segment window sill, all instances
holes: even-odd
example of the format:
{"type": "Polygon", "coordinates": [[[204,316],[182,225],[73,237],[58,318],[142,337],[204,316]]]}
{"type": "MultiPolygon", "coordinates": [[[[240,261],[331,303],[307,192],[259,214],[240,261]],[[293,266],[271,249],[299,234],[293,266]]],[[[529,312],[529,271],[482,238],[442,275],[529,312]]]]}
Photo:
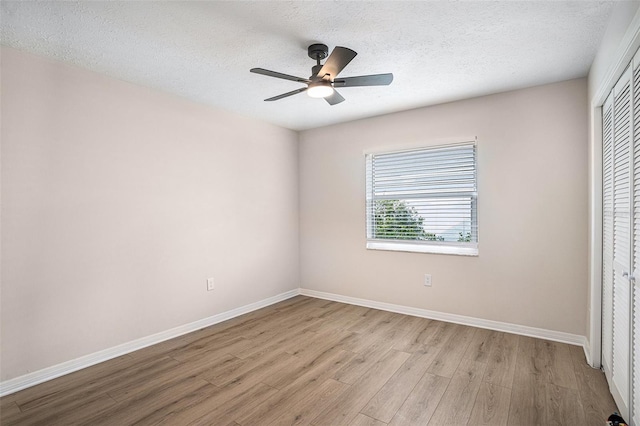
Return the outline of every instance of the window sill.
{"type": "Polygon", "coordinates": [[[379,250],[396,251],[422,253],[441,254],[468,256],[477,256],[479,255],[477,246],[463,246],[439,245],[434,244],[430,245],[395,242],[394,242],[367,241],[366,249],[379,250]]]}

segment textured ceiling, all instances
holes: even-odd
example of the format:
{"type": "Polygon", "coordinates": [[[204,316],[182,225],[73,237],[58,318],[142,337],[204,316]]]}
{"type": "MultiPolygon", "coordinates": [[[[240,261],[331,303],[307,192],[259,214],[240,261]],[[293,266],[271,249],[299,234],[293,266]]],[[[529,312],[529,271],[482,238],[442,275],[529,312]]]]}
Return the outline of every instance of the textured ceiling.
{"type": "Polygon", "coordinates": [[[159,89],[200,102],[297,130],[305,129],[428,105],[585,76],[604,33],[613,2],[513,1],[481,2],[222,2],[202,1],[144,2],[122,1],[96,2],[21,2],[1,1],[0,22],[2,44],[64,61],[126,81],[159,89]],[[301,94],[274,102],[262,102],[266,98],[304,86],[297,83],[249,73],[249,68],[260,67],[308,78],[314,63],[307,55],[306,46],[318,42],[327,44],[331,50],[335,45],[347,46],[359,54],[342,73],[342,77],[391,72],[396,78],[388,87],[344,88],[339,91],[348,100],[336,106],[301,94]]]}

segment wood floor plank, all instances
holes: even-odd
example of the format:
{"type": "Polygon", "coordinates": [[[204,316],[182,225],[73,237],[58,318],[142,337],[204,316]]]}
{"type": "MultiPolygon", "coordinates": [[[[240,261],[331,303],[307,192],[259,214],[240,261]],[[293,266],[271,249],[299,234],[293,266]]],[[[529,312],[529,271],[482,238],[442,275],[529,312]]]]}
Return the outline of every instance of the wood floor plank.
{"type": "Polygon", "coordinates": [[[518,371],[517,369],[512,390],[510,407],[509,412],[509,424],[517,425],[521,424],[526,425],[545,425],[546,385],[537,380],[537,376],[526,371],[518,371]]]}
{"type": "Polygon", "coordinates": [[[449,340],[454,333],[455,333],[459,326],[456,324],[432,320],[428,326],[429,328],[433,328],[433,332],[427,337],[423,344],[428,346],[443,347],[449,340]]]}
{"type": "Polygon", "coordinates": [[[483,381],[503,387],[511,389],[515,373],[518,343],[518,335],[507,333],[498,333],[495,341],[490,351],[483,381]]]}
{"type": "Polygon", "coordinates": [[[0,399],[0,422],[4,425],[178,425],[264,426],[273,425],[408,425],[442,424],[495,425],[506,424],[519,426],[565,424],[598,425],[616,408],[602,373],[586,365],[582,348],[574,346],[323,300],[300,296],[164,342],[24,390],[0,399]]]}
{"type": "Polygon", "coordinates": [[[545,340],[524,337],[520,336],[518,345],[519,349],[518,354],[523,356],[518,361],[533,374],[542,375],[541,380],[545,382],[572,389],[577,389],[577,383],[569,349],[569,345],[545,340]],[[525,351],[520,350],[520,347],[528,349],[525,351]]]}
{"type": "Polygon", "coordinates": [[[360,322],[355,324],[349,329],[361,333],[372,333],[389,328],[394,323],[398,321],[403,316],[394,312],[382,311],[376,309],[372,309],[363,316],[360,322]]]}
{"type": "Polygon", "coordinates": [[[249,340],[248,348],[244,348],[239,351],[228,351],[241,358],[248,358],[259,355],[261,353],[268,352],[275,348],[284,351],[286,344],[296,340],[297,336],[302,335],[312,325],[320,320],[318,318],[308,317],[296,320],[295,326],[283,328],[275,328],[255,338],[249,340]]]}
{"type": "Polygon", "coordinates": [[[308,332],[304,333],[297,338],[291,339],[291,341],[283,345],[279,349],[301,360],[306,361],[316,358],[320,354],[328,350],[345,350],[343,347],[345,342],[348,342],[351,338],[349,333],[343,335],[340,330],[328,336],[326,335],[321,336],[317,335],[311,338],[308,337],[308,332]]]}
{"type": "Polygon", "coordinates": [[[156,391],[172,385],[181,381],[186,377],[195,377],[203,373],[210,371],[213,366],[220,362],[224,362],[229,355],[222,354],[216,351],[210,354],[204,353],[199,357],[190,359],[189,362],[179,363],[162,374],[149,377],[145,380],[130,381],[126,383],[109,390],[108,393],[113,399],[119,402],[127,400],[139,394],[144,394],[156,391]]]}
{"type": "Polygon", "coordinates": [[[414,388],[398,411],[394,416],[389,424],[393,426],[418,425],[426,425],[432,416],[441,400],[449,384],[450,379],[426,373],[414,388]]]}
{"type": "MultiPolygon", "coordinates": [[[[371,346],[373,340],[379,339],[379,336],[373,336],[369,334],[355,332],[348,330],[343,331],[338,331],[340,338],[339,340],[333,340],[333,345],[337,348],[352,352],[358,353],[362,352],[371,346]]],[[[322,334],[320,338],[326,338],[328,334],[322,334]]]]}
{"type": "Polygon", "coordinates": [[[391,312],[387,312],[384,316],[374,323],[372,321],[371,325],[363,332],[381,335],[387,335],[391,332],[391,336],[396,336],[400,332],[406,332],[407,330],[405,325],[411,317],[391,312]]]}
{"type": "Polygon", "coordinates": [[[474,361],[487,363],[489,359],[490,353],[496,341],[501,333],[495,331],[484,329],[477,329],[468,347],[463,356],[474,361]]]}
{"type": "Polygon", "coordinates": [[[365,331],[370,328],[372,324],[375,324],[380,318],[385,316],[381,311],[371,308],[367,308],[358,316],[358,320],[352,324],[349,328],[350,331],[361,333],[365,331]]]}
{"type": "MultiPolygon", "coordinates": [[[[26,409],[30,406],[34,407],[46,403],[67,392],[71,388],[77,388],[102,379],[111,375],[116,374],[120,371],[124,371],[128,368],[135,368],[141,366],[128,355],[125,355],[72,373],[35,386],[20,391],[8,396],[19,405],[23,405],[26,409]]],[[[3,401],[9,397],[4,397],[1,400],[3,401]]]]}
{"type": "Polygon", "coordinates": [[[481,384],[486,364],[468,359],[463,359],[456,370],[435,412],[429,421],[428,425],[460,424],[465,425],[468,421],[470,416],[481,384]]]}
{"type": "Polygon", "coordinates": [[[569,349],[569,345],[561,343],[536,339],[536,346],[538,353],[542,353],[547,363],[544,370],[548,377],[547,381],[552,384],[572,389],[577,390],[577,382],[569,349]]]}
{"type": "Polygon", "coordinates": [[[2,417],[2,426],[9,426],[18,425],[23,426],[39,426],[81,424],[87,424],[86,419],[95,416],[105,416],[117,403],[105,393],[95,393],[79,399],[68,399],[54,406],[41,407],[25,412],[18,413],[13,416],[2,417]]]}
{"type": "Polygon", "coordinates": [[[504,426],[508,425],[508,418],[511,393],[510,389],[492,384],[487,382],[482,382],[467,425],[480,426],[504,426]]]}
{"type": "Polygon", "coordinates": [[[48,410],[53,406],[72,406],[78,401],[85,399],[91,399],[98,395],[102,395],[133,383],[145,382],[149,377],[156,377],[176,367],[180,364],[167,356],[153,360],[143,360],[130,364],[128,368],[122,369],[120,364],[118,369],[111,374],[99,374],[95,381],[86,382],[79,386],[72,386],[65,389],[42,395],[35,399],[24,400],[15,399],[23,412],[28,412],[41,409],[48,410]]]}
{"type": "MultiPolygon", "coordinates": [[[[293,306],[300,306],[304,302],[313,302],[314,298],[309,297],[301,295],[297,295],[293,297],[276,303],[264,309],[268,309],[269,308],[280,311],[288,307],[293,306]]],[[[253,312],[258,312],[257,310],[253,312]]]]}
{"type": "Polygon", "coordinates": [[[319,319],[311,317],[303,310],[299,312],[290,312],[285,316],[281,315],[268,321],[261,321],[259,322],[249,330],[238,333],[248,339],[261,343],[270,337],[273,337],[277,330],[283,334],[289,334],[296,331],[295,329],[310,325],[319,319]]]}
{"type": "Polygon", "coordinates": [[[559,426],[566,425],[569,420],[572,423],[584,425],[585,421],[584,411],[580,400],[578,391],[573,389],[566,388],[547,383],[546,386],[545,424],[551,426],[559,426]]]}
{"type": "Polygon", "coordinates": [[[268,323],[282,316],[280,312],[269,307],[230,319],[226,321],[203,328],[181,337],[188,343],[192,343],[202,339],[213,337],[216,339],[226,339],[230,337],[239,337],[250,338],[259,333],[264,323],[268,323]]]}
{"type": "Polygon", "coordinates": [[[307,425],[321,413],[325,411],[350,385],[331,379],[327,379],[322,383],[314,391],[307,395],[305,399],[298,402],[296,406],[291,410],[286,411],[270,424],[270,426],[282,426],[307,425]]]}
{"type": "Polygon", "coordinates": [[[244,425],[267,424],[271,423],[285,413],[293,410],[307,399],[309,395],[315,392],[321,383],[329,379],[332,374],[353,357],[354,354],[346,351],[334,351],[325,357],[290,384],[245,415],[235,418],[237,422],[244,425]]]}
{"type": "Polygon", "coordinates": [[[311,309],[307,309],[307,314],[313,317],[320,319],[324,319],[329,318],[335,315],[339,316],[341,311],[345,309],[347,305],[331,301],[326,301],[318,306],[311,309]]]}
{"type": "Polygon", "coordinates": [[[382,325],[373,330],[372,332],[377,338],[390,341],[395,345],[395,343],[403,339],[409,332],[414,321],[414,317],[396,314],[387,322],[384,320],[382,325]]]}
{"type": "Polygon", "coordinates": [[[333,378],[344,383],[353,384],[362,376],[379,360],[390,350],[394,343],[387,340],[373,339],[371,345],[362,351],[356,354],[355,357],[339,370],[335,374],[333,378]]]}
{"type": "Polygon", "coordinates": [[[413,353],[417,350],[422,348],[430,337],[434,334],[437,328],[438,322],[429,320],[427,319],[419,318],[419,321],[414,322],[413,326],[408,329],[406,334],[395,343],[393,348],[397,350],[409,353],[413,353]]]}
{"type": "Polygon", "coordinates": [[[238,368],[232,371],[227,370],[215,375],[209,371],[205,372],[200,375],[203,379],[217,386],[221,387],[230,385],[235,386],[245,382],[260,382],[266,377],[270,376],[284,369],[290,364],[293,359],[291,355],[284,353],[276,352],[272,352],[261,356],[249,359],[238,368]]]}
{"type": "Polygon", "coordinates": [[[192,422],[188,423],[189,426],[208,426],[218,424],[237,423],[234,419],[245,414],[246,412],[250,411],[267,399],[277,393],[277,390],[261,383],[229,400],[226,404],[219,407],[211,407],[209,411],[203,416],[192,422]]]}
{"type": "Polygon", "coordinates": [[[314,419],[312,423],[319,426],[324,425],[336,426],[339,425],[348,425],[357,415],[370,399],[400,367],[408,358],[410,354],[393,350],[388,350],[384,356],[368,369],[368,370],[357,382],[352,385],[341,394],[332,405],[314,419]]]}
{"type": "Polygon", "coordinates": [[[192,333],[194,339],[208,338],[212,336],[216,339],[221,340],[231,337],[243,337],[247,339],[251,339],[263,333],[267,330],[279,327],[293,319],[303,315],[305,306],[313,302],[312,298],[303,298],[298,303],[286,306],[279,309],[273,309],[269,307],[241,316],[232,319],[192,333]]]}
{"type": "Polygon", "coordinates": [[[191,377],[185,377],[180,381],[164,387],[158,390],[137,395],[115,405],[105,414],[92,416],[89,420],[89,423],[95,426],[108,425],[128,425],[140,422],[144,422],[147,417],[167,406],[172,405],[194,392],[198,392],[202,389],[213,389],[210,384],[203,380],[191,377]]]}
{"type": "Polygon", "coordinates": [[[222,383],[225,377],[234,376],[232,375],[240,376],[242,373],[241,369],[247,370],[251,369],[249,366],[250,360],[238,358],[232,355],[227,355],[217,361],[218,362],[206,371],[206,375],[202,375],[204,379],[210,382],[215,382],[219,378],[220,383],[222,383]]]}
{"type": "Polygon", "coordinates": [[[355,305],[344,305],[345,308],[327,317],[323,317],[324,320],[310,327],[311,331],[319,332],[339,329],[344,330],[350,327],[355,323],[359,321],[361,314],[366,311],[366,309],[355,305]]]}
{"type": "Polygon", "coordinates": [[[178,425],[201,424],[218,424],[217,419],[223,416],[229,416],[233,417],[232,407],[236,405],[244,406],[246,404],[261,403],[263,399],[275,394],[277,390],[267,385],[258,383],[253,386],[249,385],[233,387],[229,389],[225,388],[217,388],[211,392],[211,394],[188,407],[184,407],[174,410],[157,423],[159,425],[178,425]]]}
{"type": "MultiPolygon", "coordinates": [[[[285,352],[298,357],[303,358],[305,352],[312,352],[315,350],[313,349],[322,351],[322,349],[318,349],[318,345],[324,344],[325,340],[320,333],[309,329],[299,335],[288,344],[284,351],[285,352]]],[[[331,330],[328,335],[340,335],[340,332],[331,330]]]]}
{"type": "Polygon", "coordinates": [[[375,419],[374,419],[363,414],[358,414],[355,418],[350,424],[350,426],[385,426],[388,424],[375,419]]]}
{"type": "Polygon", "coordinates": [[[282,389],[291,384],[310,371],[322,368],[326,371],[331,371],[332,374],[344,367],[345,364],[355,357],[355,353],[344,351],[330,347],[319,353],[313,358],[303,359],[295,358],[296,362],[291,364],[287,369],[264,379],[263,382],[277,389],[282,389]]]}
{"type": "Polygon", "coordinates": [[[510,425],[544,425],[545,419],[546,390],[545,377],[543,363],[537,364],[535,359],[536,353],[536,339],[522,336],[519,336],[515,374],[514,375],[508,421],[510,425]]]}
{"type": "Polygon", "coordinates": [[[163,342],[140,349],[130,353],[127,355],[135,359],[155,358],[165,356],[170,352],[188,345],[189,343],[188,339],[181,337],[170,339],[163,342]]]}
{"type": "Polygon", "coordinates": [[[437,347],[429,349],[427,346],[426,351],[417,352],[411,355],[401,367],[367,404],[362,413],[368,416],[387,423],[392,419],[395,414],[402,405],[415,386],[421,379],[433,361],[439,351],[437,347]]]}
{"type": "Polygon", "coordinates": [[[604,374],[601,370],[592,368],[587,364],[584,353],[583,348],[576,346],[570,346],[570,352],[576,376],[579,394],[585,416],[585,425],[590,426],[601,426],[610,414],[618,410],[612,396],[608,390],[608,386],[604,374]]]}
{"type": "Polygon", "coordinates": [[[477,329],[471,327],[459,325],[455,325],[451,328],[451,332],[447,339],[444,343],[441,350],[431,364],[428,370],[429,373],[451,378],[454,374],[468,347],[477,329]]]}
{"type": "Polygon", "coordinates": [[[12,400],[11,401],[7,400],[7,402],[3,401],[0,407],[0,424],[8,424],[8,421],[5,419],[16,418],[20,418],[21,411],[18,406],[16,402],[12,400]]]}
{"type": "MultiPolygon", "coordinates": [[[[203,401],[220,392],[220,389],[213,385],[207,383],[202,386],[189,391],[184,394],[179,398],[168,404],[164,404],[153,410],[143,417],[134,419],[137,426],[148,425],[157,425],[176,418],[179,413],[190,412],[192,408],[196,406],[203,401]]],[[[111,423],[110,418],[108,423],[111,423]]]]}
{"type": "Polygon", "coordinates": [[[241,354],[252,346],[253,341],[241,336],[229,336],[225,339],[216,339],[215,336],[210,336],[191,342],[167,352],[165,354],[179,361],[188,361],[190,358],[198,356],[205,352],[211,353],[216,352],[223,354],[228,354],[235,355],[239,353],[241,354]]]}

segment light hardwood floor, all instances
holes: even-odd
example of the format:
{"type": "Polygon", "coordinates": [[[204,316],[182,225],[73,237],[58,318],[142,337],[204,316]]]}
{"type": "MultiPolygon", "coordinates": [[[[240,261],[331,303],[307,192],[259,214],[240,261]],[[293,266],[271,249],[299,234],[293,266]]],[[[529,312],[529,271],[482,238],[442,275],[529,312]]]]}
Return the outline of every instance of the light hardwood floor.
{"type": "Polygon", "coordinates": [[[589,367],[580,347],[299,296],[269,307],[109,361],[1,398],[1,425],[224,425],[355,425],[359,426],[406,425],[603,425],[608,415],[616,409],[602,373],[589,367]]]}

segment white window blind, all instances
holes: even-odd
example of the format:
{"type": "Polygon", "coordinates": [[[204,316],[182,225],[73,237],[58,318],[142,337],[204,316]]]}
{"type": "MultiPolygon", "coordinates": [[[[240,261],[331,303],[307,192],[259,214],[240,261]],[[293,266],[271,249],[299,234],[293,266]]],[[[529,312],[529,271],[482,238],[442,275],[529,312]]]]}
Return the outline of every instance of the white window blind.
{"type": "Polygon", "coordinates": [[[478,253],[477,200],[476,141],[459,144],[383,153],[371,153],[366,155],[367,190],[367,248],[393,250],[474,255],[478,253]]]}

